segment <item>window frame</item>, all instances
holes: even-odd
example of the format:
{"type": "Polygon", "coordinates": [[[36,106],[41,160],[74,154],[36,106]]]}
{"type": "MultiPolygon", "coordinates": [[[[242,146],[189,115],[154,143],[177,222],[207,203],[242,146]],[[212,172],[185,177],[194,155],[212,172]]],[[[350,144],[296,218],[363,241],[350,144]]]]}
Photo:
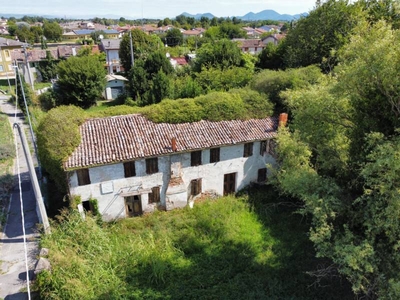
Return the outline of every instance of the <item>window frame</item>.
{"type": "Polygon", "coordinates": [[[244,144],[243,157],[249,157],[253,155],[253,148],[254,144],[253,142],[249,142],[244,144]]]}
{"type": "Polygon", "coordinates": [[[211,148],[210,151],[210,163],[215,163],[220,161],[220,148],[211,148]]]}
{"type": "Polygon", "coordinates": [[[87,168],[83,168],[85,169],[80,169],[76,170],[77,180],[78,182],[78,186],[81,186],[90,185],[91,183],[89,169],[87,168]]]}
{"type": "Polygon", "coordinates": [[[202,178],[199,178],[191,180],[190,187],[190,195],[192,196],[196,196],[202,193],[202,178]]]}
{"type": "Polygon", "coordinates": [[[152,158],[148,158],[145,160],[146,164],[146,174],[149,175],[154,174],[159,172],[158,163],[158,157],[154,157],[152,158]]]}
{"type": "Polygon", "coordinates": [[[262,183],[267,181],[267,168],[262,168],[258,169],[258,174],[257,181],[258,183],[262,183]]]}
{"type": "Polygon", "coordinates": [[[156,203],[161,202],[160,193],[160,187],[159,186],[151,188],[152,192],[148,194],[148,204],[156,203]]]}
{"type": "Polygon", "coordinates": [[[194,167],[192,166],[197,166],[202,165],[202,152],[200,149],[199,151],[195,151],[191,152],[191,166],[194,167]]]}
{"type": "Polygon", "coordinates": [[[126,178],[135,177],[136,175],[136,170],[135,161],[128,161],[130,162],[125,162],[123,163],[124,171],[124,177],[126,178]]]}

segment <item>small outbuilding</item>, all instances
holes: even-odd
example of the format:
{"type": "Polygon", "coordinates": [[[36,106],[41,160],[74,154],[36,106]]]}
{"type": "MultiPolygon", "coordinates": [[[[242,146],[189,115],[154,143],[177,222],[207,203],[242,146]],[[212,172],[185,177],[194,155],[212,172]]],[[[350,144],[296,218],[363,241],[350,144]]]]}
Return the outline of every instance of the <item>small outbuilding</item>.
{"type": "Polygon", "coordinates": [[[120,75],[112,74],[107,74],[106,77],[107,82],[104,96],[106,100],[111,100],[116,99],[118,95],[123,93],[125,89],[125,83],[129,81],[124,77],[120,75]]]}

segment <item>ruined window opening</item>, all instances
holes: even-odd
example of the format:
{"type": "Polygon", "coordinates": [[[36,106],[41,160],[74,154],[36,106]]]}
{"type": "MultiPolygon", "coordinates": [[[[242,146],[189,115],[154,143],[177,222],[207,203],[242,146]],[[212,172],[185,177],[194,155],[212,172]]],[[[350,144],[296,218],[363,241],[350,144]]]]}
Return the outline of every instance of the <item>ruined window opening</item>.
{"type": "Polygon", "coordinates": [[[191,166],[197,166],[202,164],[201,157],[201,151],[193,151],[195,152],[191,152],[191,166]]]}
{"type": "Polygon", "coordinates": [[[135,163],[134,161],[130,162],[126,162],[122,165],[124,165],[124,172],[125,178],[136,176],[135,163]]]}
{"type": "Polygon", "coordinates": [[[261,168],[263,169],[259,169],[258,172],[258,182],[265,182],[267,179],[267,168],[261,168]]]}
{"type": "Polygon", "coordinates": [[[267,151],[267,141],[261,141],[260,144],[260,155],[263,156],[267,151]]]}
{"type": "Polygon", "coordinates": [[[91,183],[90,180],[89,169],[79,169],[81,170],[77,170],[78,184],[80,186],[87,185],[91,183]]]}
{"type": "Polygon", "coordinates": [[[249,157],[253,155],[253,143],[247,143],[245,144],[244,145],[244,152],[243,157],[249,157]]]}
{"type": "Polygon", "coordinates": [[[220,148],[213,148],[211,149],[210,150],[210,163],[212,163],[219,162],[220,160],[220,148]]]}
{"type": "Polygon", "coordinates": [[[224,196],[230,194],[235,193],[236,187],[236,173],[230,173],[224,175],[224,185],[223,194],[224,196]]]}
{"type": "Polygon", "coordinates": [[[156,157],[157,158],[152,158],[146,159],[146,173],[149,174],[153,174],[158,172],[158,158],[156,157]]]}
{"type": "Polygon", "coordinates": [[[160,202],[160,187],[153,187],[152,190],[152,192],[148,194],[148,202],[149,204],[153,203],[157,203],[160,202]]]}
{"type": "Polygon", "coordinates": [[[133,196],[125,197],[125,203],[126,213],[128,217],[138,216],[142,214],[143,213],[142,208],[141,200],[140,195],[135,195],[133,196]]]}
{"type": "Polygon", "coordinates": [[[91,203],[89,202],[91,201],[82,201],[82,205],[83,209],[87,212],[93,212],[93,207],[91,203]]]}
{"type": "Polygon", "coordinates": [[[201,178],[197,179],[191,180],[191,195],[194,196],[195,196],[201,193],[202,191],[202,179],[201,178]]]}

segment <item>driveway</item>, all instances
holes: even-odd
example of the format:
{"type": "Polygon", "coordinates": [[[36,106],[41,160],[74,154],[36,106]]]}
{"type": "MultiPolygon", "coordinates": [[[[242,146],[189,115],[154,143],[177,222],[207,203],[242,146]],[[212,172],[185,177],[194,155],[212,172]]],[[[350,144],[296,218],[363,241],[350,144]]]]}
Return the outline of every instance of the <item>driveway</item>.
{"type": "MultiPolygon", "coordinates": [[[[0,299],[11,300],[28,299],[27,287],[25,251],[23,233],[21,210],[20,191],[18,181],[18,173],[20,174],[21,180],[22,203],[23,207],[26,237],[26,247],[28,258],[29,278],[32,279],[33,271],[38,253],[38,244],[39,234],[36,229],[36,225],[39,221],[36,212],[36,203],[26,161],[19,137],[17,135],[18,149],[19,169],[17,169],[16,160],[14,164],[15,186],[10,198],[10,202],[7,215],[7,220],[3,233],[0,233],[0,299]]],[[[17,119],[14,119],[15,107],[7,102],[7,97],[0,95],[0,107],[1,111],[9,116],[10,124],[17,123],[21,126],[26,127],[22,113],[18,111],[17,119]]],[[[30,135],[26,139],[31,140],[30,135]]],[[[33,161],[36,162],[36,157],[33,161]]]]}

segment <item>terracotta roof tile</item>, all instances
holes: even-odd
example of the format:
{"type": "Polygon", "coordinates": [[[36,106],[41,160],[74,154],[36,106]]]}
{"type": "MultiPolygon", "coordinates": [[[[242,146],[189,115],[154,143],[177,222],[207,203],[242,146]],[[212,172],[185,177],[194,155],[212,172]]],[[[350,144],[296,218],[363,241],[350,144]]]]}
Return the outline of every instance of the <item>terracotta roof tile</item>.
{"type": "Polygon", "coordinates": [[[172,153],[171,140],[175,136],[177,143],[177,152],[184,152],[201,149],[267,139],[275,137],[278,122],[277,118],[254,119],[242,121],[238,120],[216,122],[206,121],[179,124],[155,123],[138,114],[119,116],[91,119],[80,126],[81,143],[64,164],[65,170],[120,162],[142,158],[166,155],[172,153]]]}

